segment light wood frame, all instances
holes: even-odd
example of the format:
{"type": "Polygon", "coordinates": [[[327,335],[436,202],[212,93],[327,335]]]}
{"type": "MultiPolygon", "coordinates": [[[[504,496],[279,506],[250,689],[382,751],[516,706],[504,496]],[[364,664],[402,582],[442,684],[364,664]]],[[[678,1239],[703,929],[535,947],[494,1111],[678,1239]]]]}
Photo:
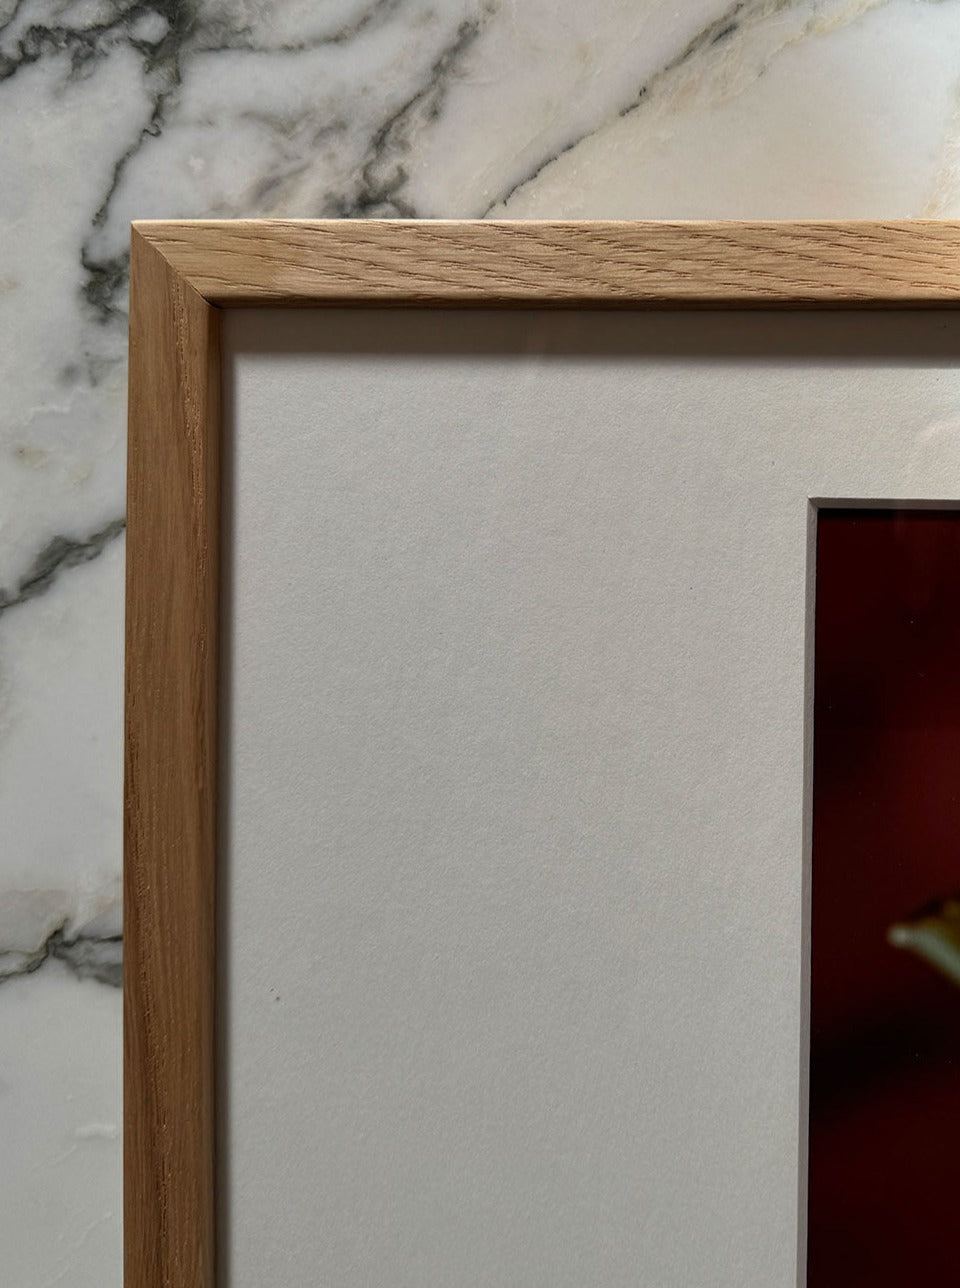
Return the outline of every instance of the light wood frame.
{"type": "Polygon", "coordinates": [[[960,224],[936,222],[835,223],[582,223],[335,221],[140,222],[132,227],[131,265],[125,730],[124,1259],[127,1288],[213,1288],[215,1281],[215,927],[219,540],[220,309],[247,306],[398,306],[583,308],[820,307],[940,307],[960,305],[960,224]]]}

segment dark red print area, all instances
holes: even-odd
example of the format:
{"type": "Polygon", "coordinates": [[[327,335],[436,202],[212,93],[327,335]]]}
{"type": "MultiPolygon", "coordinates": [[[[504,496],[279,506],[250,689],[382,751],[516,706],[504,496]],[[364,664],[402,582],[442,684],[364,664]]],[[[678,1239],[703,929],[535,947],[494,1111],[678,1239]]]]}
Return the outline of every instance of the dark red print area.
{"type": "Polygon", "coordinates": [[[960,751],[960,512],[821,510],[817,524],[808,1281],[810,1288],[849,1288],[960,1283],[960,901],[960,751]]]}

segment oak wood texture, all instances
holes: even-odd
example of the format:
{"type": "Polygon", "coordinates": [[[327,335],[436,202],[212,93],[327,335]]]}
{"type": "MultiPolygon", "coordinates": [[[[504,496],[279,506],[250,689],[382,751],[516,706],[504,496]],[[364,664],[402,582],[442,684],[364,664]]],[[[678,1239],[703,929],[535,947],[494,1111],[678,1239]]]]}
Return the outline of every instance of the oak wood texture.
{"type": "Polygon", "coordinates": [[[125,713],[124,1232],[125,1284],[139,1288],[213,1285],[214,1048],[216,724],[218,545],[219,315],[145,240],[133,240],[131,276],[125,713]]]}
{"type": "Polygon", "coordinates": [[[131,249],[124,836],[125,993],[124,998],[124,1271],[126,1288],[215,1288],[215,978],[220,380],[220,307],[314,305],[545,307],[942,307],[960,304],[960,223],[540,223],[357,221],[201,221],[135,223],[131,249]]]}
{"type": "Polygon", "coordinates": [[[940,304],[960,292],[960,225],[940,222],[650,222],[237,221],[145,222],[134,226],[209,302],[223,306],[355,304],[397,305],[634,306],[913,306],[940,304]]]}

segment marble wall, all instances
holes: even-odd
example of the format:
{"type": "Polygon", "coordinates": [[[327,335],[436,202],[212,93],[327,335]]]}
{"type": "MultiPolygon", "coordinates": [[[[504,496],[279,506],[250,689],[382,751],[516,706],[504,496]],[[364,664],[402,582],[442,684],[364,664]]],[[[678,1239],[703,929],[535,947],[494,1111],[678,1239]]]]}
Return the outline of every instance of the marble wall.
{"type": "Polygon", "coordinates": [[[126,251],[131,218],[200,216],[647,217],[957,216],[960,212],[960,0],[688,0],[681,6],[649,0],[85,0],[0,0],[0,656],[0,1282],[13,1288],[91,1288],[120,1283],[120,801],[126,251]]]}

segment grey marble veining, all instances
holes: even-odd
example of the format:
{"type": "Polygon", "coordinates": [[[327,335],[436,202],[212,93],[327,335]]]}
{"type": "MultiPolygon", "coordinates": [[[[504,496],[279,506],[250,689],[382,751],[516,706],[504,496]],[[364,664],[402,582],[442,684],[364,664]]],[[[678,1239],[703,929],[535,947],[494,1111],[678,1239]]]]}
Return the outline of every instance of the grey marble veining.
{"type": "Polygon", "coordinates": [[[960,212],[960,0],[693,0],[679,8],[641,0],[599,0],[588,6],[544,0],[273,0],[137,0],[0,0],[0,659],[0,1136],[8,1146],[0,1173],[0,1279],[18,1288],[119,1283],[119,1065],[121,692],[126,304],[129,221],[148,217],[628,217],[951,216],[960,212]]]}

